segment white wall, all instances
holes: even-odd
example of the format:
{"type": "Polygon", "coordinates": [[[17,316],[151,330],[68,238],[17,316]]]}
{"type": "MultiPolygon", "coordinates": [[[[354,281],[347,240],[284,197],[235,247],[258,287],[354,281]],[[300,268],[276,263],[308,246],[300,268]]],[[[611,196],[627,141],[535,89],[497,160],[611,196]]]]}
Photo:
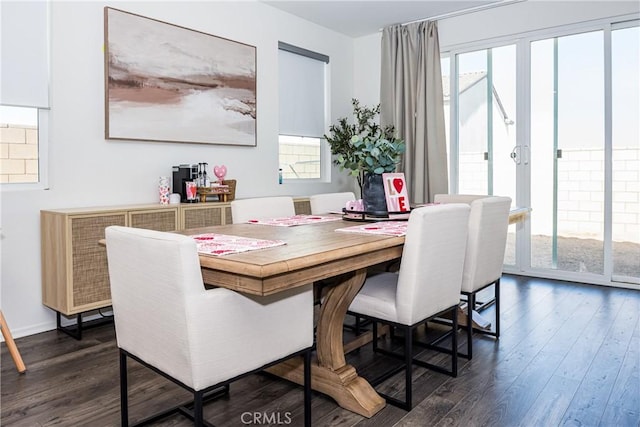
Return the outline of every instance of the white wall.
{"type": "Polygon", "coordinates": [[[354,90],[355,96],[363,104],[369,106],[377,105],[380,101],[381,56],[381,31],[377,33],[355,39],[354,46],[354,90]]]}
{"type": "Polygon", "coordinates": [[[2,191],[2,225],[1,306],[14,335],[18,337],[55,328],[55,313],[41,304],[40,252],[40,209],[47,209],[157,202],[157,177],[170,174],[172,164],[208,162],[210,166],[224,163],[228,168],[228,178],[238,179],[237,197],[277,195],[307,195],[320,192],[353,190],[352,180],[334,169],[332,183],[278,185],[278,92],[277,43],[282,41],[325,54],[331,57],[331,121],[350,112],[350,100],[353,95],[353,40],[258,2],[108,2],[109,6],[256,46],[257,50],[257,147],[141,142],[104,140],[103,8],[107,2],[70,2],[56,1],[51,3],[52,57],[49,167],[49,190],[17,191],[2,191]]]}

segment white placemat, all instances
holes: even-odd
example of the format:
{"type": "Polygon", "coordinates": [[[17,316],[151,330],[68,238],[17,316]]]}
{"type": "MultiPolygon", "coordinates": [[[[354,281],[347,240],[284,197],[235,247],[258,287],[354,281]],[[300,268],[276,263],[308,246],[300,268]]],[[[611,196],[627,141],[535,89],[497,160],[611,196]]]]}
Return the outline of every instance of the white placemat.
{"type": "Polygon", "coordinates": [[[406,221],[381,221],[383,222],[369,223],[343,228],[337,229],[334,231],[341,232],[346,232],[370,234],[398,236],[404,236],[406,233],[408,222],[406,221]]]}
{"type": "Polygon", "coordinates": [[[286,242],[278,240],[270,240],[258,239],[229,235],[209,233],[190,236],[196,241],[199,254],[200,253],[217,256],[227,255],[232,254],[285,245],[286,242]]]}
{"type": "Polygon", "coordinates": [[[277,226],[282,226],[287,227],[311,224],[341,220],[342,217],[318,215],[294,215],[294,216],[274,218],[251,219],[246,222],[253,224],[277,226]]]}

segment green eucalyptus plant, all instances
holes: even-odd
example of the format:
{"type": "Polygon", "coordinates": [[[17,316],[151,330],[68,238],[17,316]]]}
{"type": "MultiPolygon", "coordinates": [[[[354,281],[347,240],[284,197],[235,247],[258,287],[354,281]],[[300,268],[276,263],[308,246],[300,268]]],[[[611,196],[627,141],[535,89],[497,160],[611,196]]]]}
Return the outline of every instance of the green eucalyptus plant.
{"type": "Polygon", "coordinates": [[[337,125],[331,125],[329,129],[331,135],[324,135],[330,146],[332,152],[335,156],[333,162],[340,167],[340,170],[348,170],[351,176],[356,177],[361,190],[365,174],[381,174],[387,172],[394,172],[402,154],[405,150],[405,142],[395,137],[395,128],[391,125],[381,127],[376,120],[380,112],[380,105],[373,107],[360,106],[358,99],[352,99],[354,123],[349,123],[346,117],[339,119],[337,125]]]}

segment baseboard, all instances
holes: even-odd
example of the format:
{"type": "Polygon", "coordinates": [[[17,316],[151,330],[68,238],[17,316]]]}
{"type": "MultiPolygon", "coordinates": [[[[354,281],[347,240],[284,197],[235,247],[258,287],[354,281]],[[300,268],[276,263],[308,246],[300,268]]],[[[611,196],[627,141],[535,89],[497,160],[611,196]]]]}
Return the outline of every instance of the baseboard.
{"type": "MultiPolygon", "coordinates": [[[[14,328],[10,326],[11,333],[13,338],[16,339],[49,331],[56,329],[56,322],[55,317],[51,320],[53,321],[44,322],[20,328],[14,328]]],[[[83,322],[102,318],[103,316],[96,311],[89,312],[83,315],[83,322]]],[[[68,320],[63,317],[61,322],[64,327],[75,323],[75,316],[73,316],[68,320]]],[[[111,315],[112,312],[110,308],[104,311],[106,315],[111,315]]],[[[4,342],[4,340],[0,335],[0,342],[4,342]]]]}
{"type": "MultiPolygon", "coordinates": [[[[14,339],[20,338],[56,329],[56,323],[54,319],[52,322],[45,322],[21,328],[11,328],[11,334],[14,339]]],[[[5,340],[2,338],[2,343],[5,340]]]]}

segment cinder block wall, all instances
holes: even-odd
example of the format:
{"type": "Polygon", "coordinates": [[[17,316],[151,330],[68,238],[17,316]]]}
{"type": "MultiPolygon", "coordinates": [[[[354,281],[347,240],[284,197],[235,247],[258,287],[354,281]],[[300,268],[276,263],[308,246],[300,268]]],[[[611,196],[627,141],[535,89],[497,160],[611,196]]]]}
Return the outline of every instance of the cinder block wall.
{"type": "Polygon", "coordinates": [[[284,165],[283,172],[284,179],[305,178],[314,178],[320,175],[320,160],[317,153],[317,145],[300,143],[298,144],[292,144],[280,143],[280,162],[284,165]]]}
{"type": "MultiPolygon", "coordinates": [[[[603,239],[604,228],[604,152],[600,149],[564,149],[562,158],[558,165],[558,233],[563,236],[570,237],[603,239]]],[[[614,241],[623,241],[640,243],[640,150],[636,148],[614,148],[613,153],[612,236],[614,241]]],[[[486,190],[487,162],[482,160],[482,152],[464,154],[460,156],[460,169],[461,180],[466,186],[459,192],[473,194],[483,194],[486,190]]],[[[534,212],[550,212],[552,197],[550,191],[546,206],[532,206],[534,212]]],[[[538,228],[546,221],[538,221],[534,234],[552,235],[549,222],[546,230],[538,228]]]]}
{"type": "MultiPolygon", "coordinates": [[[[567,236],[601,238],[603,232],[604,192],[604,153],[601,149],[583,150],[563,150],[563,157],[559,164],[559,184],[558,217],[560,221],[559,230],[567,236]]],[[[614,241],[640,242],[640,167],[639,150],[634,148],[616,148],[613,152],[612,235],[614,241]]]]}
{"type": "Polygon", "coordinates": [[[36,127],[32,126],[5,124],[0,123],[0,182],[5,183],[30,182],[38,182],[38,136],[36,127]]]}

